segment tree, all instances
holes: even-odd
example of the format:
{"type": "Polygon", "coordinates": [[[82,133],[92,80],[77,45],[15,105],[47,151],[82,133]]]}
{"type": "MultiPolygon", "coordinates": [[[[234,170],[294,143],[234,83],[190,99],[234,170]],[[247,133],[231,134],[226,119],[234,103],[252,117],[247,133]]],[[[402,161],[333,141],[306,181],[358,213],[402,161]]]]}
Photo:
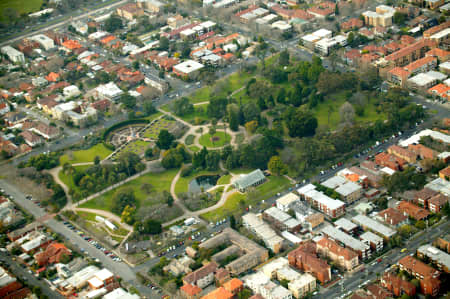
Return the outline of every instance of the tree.
{"type": "Polygon", "coordinates": [[[136,202],[134,191],[133,189],[128,187],[129,188],[124,188],[119,190],[115,193],[113,197],[113,201],[111,209],[115,214],[121,215],[126,206],[134,206],[136,202]]]}
{"type": "Polygon", "coordinates": [[[136,61],[133,61],[132,65],[133,69],[138,70],[140,66],[140,64],[138,60],[134,60],[136,61]]]}
{"type": "Polygon", "coordinates": [[[158,139],[156,143],[157,146],[161,149],[169,149],[175,139],[175,138],[171,133],[164,129],[159,132],[158,139]]]}
{"type": "Polygon", "coordinates": [[[396,11],[394,14],[393,19],[394,23],[398,25],[403,25],[405,22],[407,18],[407,15],[404,13],[396,11]]]}
{"type": "Polygon", "coordinates": [[[251,121],[250,121],[245,124],[245,127],[248,133],[251,134],[255,133],[256,130],[258,126],[258,122],[255,120],[251,121]]]}
{"type": "Polygon", "coordinates": [[[339,112],[340,112],[341,121],[342,123],[351,124],[353,123],[355,116],[355,111],[353,107],[350,103],[346,101],[340,108],[339,112]]]}
{"type": "Polygon", "coordinates": [[[282,161],[280,157],[281,156],[272,156],[268,163],[268,170],[274,175],[278,176],[286,173],[287,171],[287,167],[282,161]]]}
{"type": "Polygon", "coordinates": [[[95,156],[94,161],[94,165],[99,165],[101,160],[100,161],[100,157],[99,156],[95,156]]]}
{"type": "Polygon", "coordinates": [[[159,42],[159,49],[162,50],[167,51],[169,48],[169,43],[170,45],[168,38],[164,36],[161,36],[159,42]]]}
{"type": "Polygon", "coordinates": [[[150,101],[145,101],[143,104],[143,109],[146,116],[151,115],[157,112],[156,108],[154,107],[152,102],[150,101]]]}
{"type": "Polygon", "coordinates": [[[339,15],[340,11],[339,13],[339,7],[337,3],[336,2],[335,9],[335,15],[339,15]]]}
{"type": "Polygon", "coordinates": [[[171,110],[178,116],[183,116],[194,112],[194,107],[192,103],[190,103],[188,98],[184,97],[183,96],[182,98],[175,100],[171,106],[171,110]]]}
{"type": "Polygon", "coordinates": [[[148,219],[144,221],[144,223],[140,226],[138,231],[140,231],[147,234],[151,234],[153,235],[158,234],[162,232],[162,226],[160,222],[156,220],[150,219],[148,219]]]}
{"type": "Polygon", "coordinates": [[[236,230],[236,220],[234,216],[235,215],[231,215],[229,218],[230,222],[230,226],[231,228],[236,230]]]}
{"type": "Polygon", "coordinates": [[[289,65],[290,55],[286,48],[285,50],[281,52],[279,57],[278,62],[280,66],[285,66],[289,65]]]}
{"type": "Polygon", "coordinates": [[[303,107],[300,107],[295,110],[287,110],[285,117],[286,121],[286,125],[289,131],[289,135],[292,137],[300,137],[313,136],[318,125],[318,122],[311,111],[303,107]]]}
{"type": "Polygon", "coordinates": [[[117,30],[122,28],[123,26],[122,21],[120,17],[116,15],[111,15],[105,22],[104,27],[106,31],[110,32],[114,32],[117,30]]]}
{"type": "Polygon", "coordinates": [[[238,131],[239,127],[239,123],[238,116],[236,111],[231,110],[230,109],[228,118],[229,124],[229,126],[232,131],[238,131]]]}
{"type": "Polygon", "coordinates": [[[136,98],[127,93],[125,93],[120,96],[119,102],[123,104],[127,109],[131,109],[135,108],[136,104],[136,98]]]}

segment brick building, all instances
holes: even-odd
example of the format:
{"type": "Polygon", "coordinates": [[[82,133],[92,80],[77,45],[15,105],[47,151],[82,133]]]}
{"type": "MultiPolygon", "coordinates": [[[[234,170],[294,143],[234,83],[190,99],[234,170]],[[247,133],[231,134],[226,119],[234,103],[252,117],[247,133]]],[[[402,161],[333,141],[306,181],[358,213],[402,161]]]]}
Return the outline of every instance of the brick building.
{"type": "Polygon", "coordinates": [[[405,294],[411,297],[414,297],[416,293],[416,288],[413,284],[408,281],[404,280],[396,275],[395,273],[389,272],[385,272],[380,281],[382,286],[392,292],[395,296],[399,297],[405,294]]]}

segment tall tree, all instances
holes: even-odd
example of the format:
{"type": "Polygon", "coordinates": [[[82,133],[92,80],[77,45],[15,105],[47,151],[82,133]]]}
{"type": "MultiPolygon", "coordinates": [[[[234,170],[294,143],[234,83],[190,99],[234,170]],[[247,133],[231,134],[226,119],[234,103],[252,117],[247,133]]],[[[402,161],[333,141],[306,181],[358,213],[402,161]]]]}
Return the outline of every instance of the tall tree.
{"type": "Polygon", "coordinates": [[[161,149],[169,149],[175,139],[175,138],[171,133],[164,129],[159,132],[158,139],[156,143],[157,146],[161,149]]]}

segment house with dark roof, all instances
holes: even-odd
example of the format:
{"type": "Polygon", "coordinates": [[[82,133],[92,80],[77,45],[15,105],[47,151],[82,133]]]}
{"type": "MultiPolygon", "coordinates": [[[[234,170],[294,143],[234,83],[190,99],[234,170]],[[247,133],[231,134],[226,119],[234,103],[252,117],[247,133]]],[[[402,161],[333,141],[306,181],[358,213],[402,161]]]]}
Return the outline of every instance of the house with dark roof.
{"type": "Polygon", "coordinates": [[[214,276],[218,266],[215,262],[211,262],[206,265],[186,275],[183,279],[183,283],[185,284],[189,284],[197,286],[202,289],[206,287],[214,282],[214,276]]]}
{"type": "Polygon", "coordinates": [[[43,142],[42,138],[30,131],[24,131],[20,133],[19,136],[23,137],[24,140],[29,146],[34,147],[39,145],[43,143],[43,142]]]}

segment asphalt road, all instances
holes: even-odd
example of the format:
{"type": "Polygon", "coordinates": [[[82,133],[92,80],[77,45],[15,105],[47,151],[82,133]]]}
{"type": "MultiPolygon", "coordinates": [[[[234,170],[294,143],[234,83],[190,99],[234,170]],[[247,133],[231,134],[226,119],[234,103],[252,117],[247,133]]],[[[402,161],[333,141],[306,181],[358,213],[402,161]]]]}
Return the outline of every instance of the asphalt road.
{"type": "Polygon", "coordinates": [[[8,266],[9,270],[17,277],[21,279],[24,283],[30,287],[30,289],[34,286],[40,287],[43,293],[50,298],[56,298],[61,299],[65,298],[58,293],[51,290],[48,284],[43,280],[37,279],[35,276],[28,272],[29,271],[27,268],[23,268],[17,261],[13,261],[11,256],[8,254],[0,251],[0,261],[8,266]]]}

